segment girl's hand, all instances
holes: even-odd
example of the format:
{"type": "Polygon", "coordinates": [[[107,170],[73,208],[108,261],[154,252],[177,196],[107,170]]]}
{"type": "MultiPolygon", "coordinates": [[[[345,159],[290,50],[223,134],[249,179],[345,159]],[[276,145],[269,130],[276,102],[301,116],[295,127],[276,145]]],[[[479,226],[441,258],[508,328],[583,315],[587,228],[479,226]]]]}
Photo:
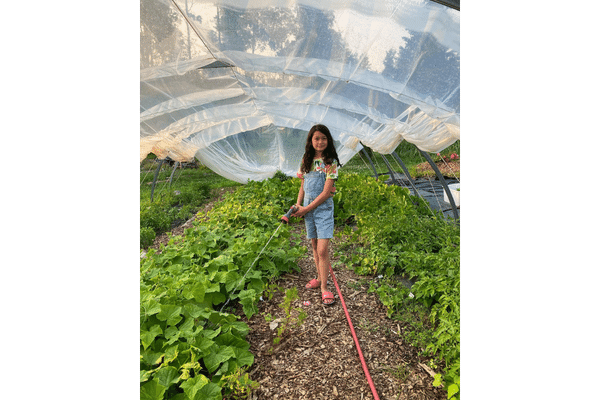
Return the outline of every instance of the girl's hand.
{"type": "Polygon", "coordinates": [[[308,211],[307,207],[299,206],[301,205],[296,205],[297,210],[290,215],[293,217],[301,217],[305,215],[308,211]]]}

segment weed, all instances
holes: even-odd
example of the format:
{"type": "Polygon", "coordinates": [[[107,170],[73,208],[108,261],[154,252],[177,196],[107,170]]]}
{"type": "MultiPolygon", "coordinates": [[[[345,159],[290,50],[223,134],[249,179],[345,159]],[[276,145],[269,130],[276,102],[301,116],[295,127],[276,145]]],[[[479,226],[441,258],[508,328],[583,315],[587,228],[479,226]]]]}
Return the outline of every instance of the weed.
{"type": "Polygon", "coordinates": [[[347,286],[353,289],[358,291],[363,290],[364,286],[369,282],[369,280],[365,278],[364,278],[357,281],[346,282],[347,286]]]}
{"type": "Polygon", "coordinates": [[[283,290],[281,287],[274,283],[268,283],[266,287],[264,292],[263,293],[267,300],[271,301],[273,297],[276,292],[283,292],[283,290]]]}
{"type": "Polygon", "coordinates": [[[336,270],[341,269],[339,268],[343,266],[343,262],[339,261],[336,261],[332,263],[331,264],[332,269],[336,270]]]}
{"type": "Polygon", "coordinates": [[[273,316],[269,313],[263,313],[263,316],[266,322],[272,322],[274,320],[273,316]]]}
{"type": "Polygon", "coordinates": [[[361,321],[359,323],[359,327],[364,330],[369,332],[374,333],[378,331],[380,327],[376,324],[369,321],[361,317],[361,321]]]}
{"type": "Polygon", "coordinates": [[[283,308],[285,315],[278,328],[276,336],[273,341],[273,345],[268,352],[272,353],[274,350],[274,346],[280,343],[285,333],[291,328],[297,328],[301,326],[307,316],[306,312],[301,308],[292,308],[292,302],[298,299],[297,288],[286,289],[283,302],[278,306],[283,308]],[[296,311],[296,313],[292,313],[292,311],[296,311]]]}
{"type": "Polygon", "coordinates": [[[397,379],[400,383],[404,383],[405,382],[409,375],[409,371],[407,366],[406,363],[402,363],[394,368],[390,368],[386,369],[386,372],[390,373],[391,375],[397,379]]]}

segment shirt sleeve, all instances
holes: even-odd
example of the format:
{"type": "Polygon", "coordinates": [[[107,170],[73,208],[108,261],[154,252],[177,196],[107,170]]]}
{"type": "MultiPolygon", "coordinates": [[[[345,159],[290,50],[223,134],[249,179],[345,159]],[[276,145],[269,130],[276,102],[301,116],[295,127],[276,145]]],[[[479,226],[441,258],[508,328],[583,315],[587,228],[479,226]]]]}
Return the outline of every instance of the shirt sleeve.
{"type": "Polygon", "coordinates": [[[330,179],[337,180],[338,178],[338,165],[337,160],[334,159],[331,165],[327,166],[326,169],[326,179],[330,179]]]}

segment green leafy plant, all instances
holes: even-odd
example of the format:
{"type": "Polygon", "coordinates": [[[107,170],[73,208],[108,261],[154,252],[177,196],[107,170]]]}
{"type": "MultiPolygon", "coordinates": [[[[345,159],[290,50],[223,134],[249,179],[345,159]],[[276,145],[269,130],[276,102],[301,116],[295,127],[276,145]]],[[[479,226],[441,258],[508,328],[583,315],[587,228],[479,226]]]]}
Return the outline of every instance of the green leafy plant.
{"type": "Polygon", "coordinates": [[[270,322],[274,320],[273,316],[269,313],[265,313],[264,315],[263,313],[263,316],[266,322],[270,322]]]}
{"type": "Polygon", "coordinates": [[[277,329],[277,334],[273,341],[273,345],[270,349],[270,352],[273,352],[275,346],[280,343],[285,333],[288,333],[291,328],[297,328],[301,326],[307,316],[306,312],[301,308],[293,308],[292,303],[299,298],[298,297],[297,288],[294,287],[285,291],[285,295],[283,301],[279,306],[284,310],[284,316],[277,329]]]}
{"type": "Polygon", "coordinates": [[[387,368],[386,371],[396,378],[400,383],[404,383],[408,377],[409,375],[409,371],[406,364],[402,363],[394,368],[387,368]]]}
{"type": "Polygon", "coordinates": [[[268,284],[267,284],[265,289],[264,291],[264,295],[269,302],[273,297],[276,292],[282,292],[283,290],[281,287],[274,283],[270,283],[268,284]]]}
{"type": "Polygon", "coordinates": [[[156,236],[155,232],[152,228],[148,227],[142,227],[144,228],[140,228],[140,247],[142,248],[146,248],[152,244],[156,236]]]}
{"type": "Polygon", "coordinates": [[[279,170],[274,174],[273,179],[277,179],[281,181],[285,181],[288,180],[293,179],[292,177],[288,176],[284,173],[281,171],[279,170]]]}
{"type": "Polygon", "coordinates": [[[252,392],[260,386],[258,382],[252,381],[249,377],[249,375],[246,371],[247,367],[243,368],[239,368],[231,374],[223,377],[224,387],[228,393],[226,394],[225,398],[234,400],[249,399],[252,392]]]}

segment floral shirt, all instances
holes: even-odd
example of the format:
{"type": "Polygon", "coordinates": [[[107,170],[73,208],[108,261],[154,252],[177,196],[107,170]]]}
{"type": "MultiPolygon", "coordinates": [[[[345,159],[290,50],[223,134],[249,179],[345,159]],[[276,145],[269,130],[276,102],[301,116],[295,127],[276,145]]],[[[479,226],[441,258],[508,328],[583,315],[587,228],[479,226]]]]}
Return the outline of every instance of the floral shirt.
{"type": "MultiPolygon", "coordinates": [[[[337,160],[333,160],[331,165],[327,166],[324,162],[322,158],[318,158],[313,160],[312,166],[311,168],[311,172],[316,171],[326,173],[326,179],[330,179],[337,180],[338,178],[338,165],[337,160]]],[[[297,176],[302,179],[304,178],[304,174],[300,171],[298,171],[297,176]]]]}

